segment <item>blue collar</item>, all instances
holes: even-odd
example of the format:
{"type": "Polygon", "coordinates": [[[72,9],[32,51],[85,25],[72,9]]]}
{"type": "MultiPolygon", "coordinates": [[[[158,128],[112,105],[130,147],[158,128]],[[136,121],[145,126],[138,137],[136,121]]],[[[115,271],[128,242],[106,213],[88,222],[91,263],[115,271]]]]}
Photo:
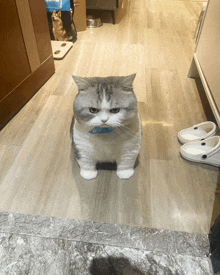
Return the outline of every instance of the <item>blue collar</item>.
{"type": "Polygon", "coordinates": [[[113,128],[111,127],[95,127],[90,131],[88,132],[91,134],[107,134],[113,131],[113,128]]]}

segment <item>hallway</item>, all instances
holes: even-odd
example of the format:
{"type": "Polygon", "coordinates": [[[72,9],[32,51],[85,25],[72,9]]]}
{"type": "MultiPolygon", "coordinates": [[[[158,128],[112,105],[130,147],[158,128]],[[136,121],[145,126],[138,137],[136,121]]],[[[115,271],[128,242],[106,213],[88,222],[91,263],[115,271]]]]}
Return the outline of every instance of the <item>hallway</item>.
{"type": "Polygon", "coordinates": [[[193,233],[208,233],[218,172],[218,168],[187,162],[179,156],[179,145],[176,134],[182,129],[206,120],[194,80],[187,78],[187,75],[195,46],[193,37],[202,2],[180,1],[169,0],[143,1],[132,1],[127,15],[120,24],[105,23],[101,28],[87,30],[78,34],[78,39],[69,53],[62,61],[55,61],[56,72],[52,77],[0,133],[1,170],[0,179],[0,210],[25,214],[57,217],[141,226],[193,233]],[[114,171],[100,171],[96,180],[88,181],[80,177],[78,167],[71,153],[71,142],[69,132],[72,115],[72,104],[77,91],[71,75],[88,76],[128,75],[137,72],[134,89],[138,99],[143,128],[143,144],[140,157],[140,163],[131,179],[127,180],[119,180],[114,171]]]}
{"type": "Polygon", "coordinates": [[[209,232],[215,192],[219,169],[211,166],[192,163],[181,158],[179,154],[180,144],[177,139],[177,133],[183,129],[207,120],[194,80],[187,77],[195,46],[193,38],[202,5],[202,1],[150,0],[131,0],[128,6],[128,13],[119,24],[113,25],[107,13],[102,27],[78,33],[78,39],[63,61],[55,61],[56,72],[49,80],[0,133],[0,225],[2,252],[0,267],[7,274],[50,274],[88,274],[88,265],[95,256],[104,257],[125,256],[143,271],[126,274],[191,274],[211,274],[210,262],[207,257],[208,249],[207,233],[209,232]],[[140,162],[133,177],[128,180],[120,180],[114,171],[100,170],[97,179],[89,181],[80,177],[79,168],[72,154],[70,134],[70,128],[73,112],[73,100],[77,93],[77,89],[71,75],[90,77],[95,76],[126,75],[137,73],[134,83],[134,90],[137,96],[143,129],[143,143],[140,155],[140,162]]]}

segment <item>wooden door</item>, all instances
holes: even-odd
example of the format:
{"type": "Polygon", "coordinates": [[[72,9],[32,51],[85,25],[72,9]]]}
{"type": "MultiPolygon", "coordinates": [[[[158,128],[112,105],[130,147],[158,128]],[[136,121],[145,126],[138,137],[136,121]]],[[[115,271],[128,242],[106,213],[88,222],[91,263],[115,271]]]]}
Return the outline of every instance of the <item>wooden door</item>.
{"type": "Polygon", "coordinates": [[[0,35],[1,39],[0,48],[0,70],[1,82],[0,97],[0,101],[4,99],[12,90],[15,87],[21,83],[31,72],[22,33],[17,10],[14,0],[8,0],[6,1],[1,1],[0,18],[0,23],[2,27],[0,29],[0,35]]]}
{"type": "Polygon", "coordinates": [[[74,0],[74,13],[73,19],[76,27],[77,32],[84,31],[85,31],[87,27],[86,24],[86,0],[74,0]]]}
{"type": "Polygon", "coordinates": [[[219,52],[220,46],[220,4],[219,0],[211,0],[208,4],[205,18],[201,33],[196,50],[196,55],[199,62],[202,70],[207,82],[216,106],[220,115],[220,56],[219,52]]]}
{"type": "Polygon", "coordinates": [[[46,14],[46,9],[44,0],[9,0],[5,1],[1,1],[0,18],[0,23],[2,27],[0,30],[1,39],[0,52],[1,63],[0,64],[1,87],[0,92],[0,130],[6,125],[13,116],[17,113],[48,79],[53,74],[55,70],[50,39],[49,30],[46,14]]]}

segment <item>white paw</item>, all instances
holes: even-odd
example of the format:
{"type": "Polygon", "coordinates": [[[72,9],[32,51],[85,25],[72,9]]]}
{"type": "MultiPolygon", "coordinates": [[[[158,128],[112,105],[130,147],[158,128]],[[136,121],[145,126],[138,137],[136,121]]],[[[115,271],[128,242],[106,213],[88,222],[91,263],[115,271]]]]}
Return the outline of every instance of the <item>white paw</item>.
{"type": "Polygon", "coordinates": [[[97,177],[98,171],[96,170],[86,170],[82,169],[80,171],[80,175],[85,179],[89,179],[87,180],[93,179],[97,177]]]}
{"type": "Polygon", "coordinates": [[[127,169],[125,170],[117,170],[117,174],[120,179],[129,179],[134,173],[134,169],[127,169]]]}

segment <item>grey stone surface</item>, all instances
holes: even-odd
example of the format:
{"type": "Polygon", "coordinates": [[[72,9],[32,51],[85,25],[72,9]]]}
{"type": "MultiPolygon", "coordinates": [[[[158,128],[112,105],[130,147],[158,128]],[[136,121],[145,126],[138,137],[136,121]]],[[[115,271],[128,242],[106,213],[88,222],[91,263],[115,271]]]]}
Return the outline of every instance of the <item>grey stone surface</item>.
{"type": "Polygon", "coordinates": [[[59,238],[67,240],[80,241],[109,245],[114,245],[124,247],[143,249],[168,253],[172,253],[185,254],[198,257],[207,255],[209,251],[209,244],[208,237],[205,235],[190,234],[185,232],[180,232],[164,230],[160,230],[149,228],[135,227],[119,224],[110,224],[79,220],[72,220],[61,218],[46,217],[26,215],[15,213],[0,212],[0,232],[5,233],[9,233],[29,235],[51,238],[59,238]]]}
{"type": "Polygon", "coordinates": [[[121,224],[111,224],[86,221],[47,217],[25,215],[17,213],[12,213],[0,212],[0,275],[16,274],[45,275],[101,274],[105,275],[112,274],[125,275],[150,274],[164,275],[162,274],[176,275],[183,274],[192,275],[196,274],[207,275],[213,274],[210,258],[206,256],[209,251],[209,244],[207,236],[147,228],[137,227],[133,227],[121,224]]]}
{"type": "Polygon", "coordinates": [[[67,240],[56,238],[50,238],[26,235],[21,235],[6,233],[0,233],[0,275],[22,275],[26,274],[33,275],[69,275],[106,274],[135,275],[139,274],[176,275],[208,275],[213,274],[209,259],[206,257],[195,257],[188,255],[177,254],[173,255],[160,252],[146,251],[134,248],[119,247],[100,244],[89,243],[78,241],[67,240]]]}

